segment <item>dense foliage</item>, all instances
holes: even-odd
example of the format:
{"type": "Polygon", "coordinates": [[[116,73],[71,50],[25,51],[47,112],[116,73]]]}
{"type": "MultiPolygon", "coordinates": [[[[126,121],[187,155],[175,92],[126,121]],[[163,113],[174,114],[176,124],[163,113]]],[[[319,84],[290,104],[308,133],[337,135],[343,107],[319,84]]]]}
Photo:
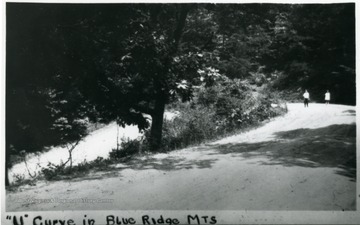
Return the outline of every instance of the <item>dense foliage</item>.
{"type": "Polygon", "coordinates": [[[192,101],[186,103],[170,105],[170,109],[176,111],[178,115],[173,120],[165,121],[164,125],[163,150],[169,150],[176,149],[196,144],[203,143],[204,141],[219,138],[228,135],[240,130],[260,124],[263,121],[282,114],[286,112],[286,105],[277,98],[277,96],[268,94],[264,91],[255,89],[247,82],[242,82],[239,80],[230,80],[225,77],[223,80],[218,80],[216,85],[207,88],[203,86],[198,89],[194,94],[195,95],[192,101]]]}

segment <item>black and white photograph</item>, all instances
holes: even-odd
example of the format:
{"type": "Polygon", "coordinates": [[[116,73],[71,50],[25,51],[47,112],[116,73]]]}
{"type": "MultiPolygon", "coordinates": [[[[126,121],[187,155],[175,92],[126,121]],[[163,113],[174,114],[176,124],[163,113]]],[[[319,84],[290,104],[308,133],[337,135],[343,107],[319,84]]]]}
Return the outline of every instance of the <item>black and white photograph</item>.
{"type": "MultiPolygon", "coordinates": [[[[206,212],[236,211],[249,212],[273,211],[278,212],[324,212],[323,216],[314,221],[301,218],[296,222],[310,223],[331,222],[326,212],[338,213],[344,217],[349,212],[354,218],[349,223],[360,223],[357,211],[356,108],[356,85],[355,2],[307,3],[178,2],[75,3],[71,2],[5,2],[5,70],[5,106],[3,156],[4,205],[2,223],[12,225],[50,225],[61,224],[40,216],[30,220],[28,215],[9,216],[16,212],[135,211],[199,211],[180,221],[174,218],[144,216],[125,220],[111,215],[95,223],[78,221],[73,224],[93,225],[146,224],[225,224],[227,219],[206,212]]],[[[231,223],[245,223],[240,217],[231,223]]],[[[270,223],[259,219],[258,223],[270,223]]]]}

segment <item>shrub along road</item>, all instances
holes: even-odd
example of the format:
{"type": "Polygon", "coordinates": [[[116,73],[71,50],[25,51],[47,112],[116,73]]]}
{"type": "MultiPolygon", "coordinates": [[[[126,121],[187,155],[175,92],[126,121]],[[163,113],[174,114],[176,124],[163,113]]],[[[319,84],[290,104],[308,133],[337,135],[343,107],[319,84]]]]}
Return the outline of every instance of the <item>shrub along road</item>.
{"type": "Polygon", "coordinates": [[[356,140],[355,107],[339,105],[310,104],[309,109],[300,104],[288,104],[289,111],[285,116],[277,118],[256,129],[214,142],[165,154],[159,154],[137,157],[126,163],[116,165],[113,171],[105,172],[94,172],[85,177],[71,180],[47,182],[41,180],[34,186],[24,186],[15,191],[8,191],[6,197],[6,206],[8,211],[65,210],[107,209],[178,210],[196,209],[207,210],[355,210],[356,190],[356,140]],[[85,202],[77,201],[80,199],[89,199],[85,202]]]}

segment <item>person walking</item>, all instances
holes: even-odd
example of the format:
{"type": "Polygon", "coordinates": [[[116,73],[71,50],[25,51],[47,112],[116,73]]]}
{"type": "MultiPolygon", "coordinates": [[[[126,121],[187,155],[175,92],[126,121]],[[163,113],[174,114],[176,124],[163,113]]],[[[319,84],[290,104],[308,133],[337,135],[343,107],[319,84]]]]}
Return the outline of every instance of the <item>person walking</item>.
{"type": "Polygon", "coordinates": [[[306,89],[303,95],[304,99],[304,107],[308,107],[309,99],[310,99],[310,95],[308,91],[306,89]]]}
{"type": "Polygon", "coordinates": [[[325,94],[325,104],[328,105],[330,101],[330,93],[328,89],[327,92],[325,94]]]}

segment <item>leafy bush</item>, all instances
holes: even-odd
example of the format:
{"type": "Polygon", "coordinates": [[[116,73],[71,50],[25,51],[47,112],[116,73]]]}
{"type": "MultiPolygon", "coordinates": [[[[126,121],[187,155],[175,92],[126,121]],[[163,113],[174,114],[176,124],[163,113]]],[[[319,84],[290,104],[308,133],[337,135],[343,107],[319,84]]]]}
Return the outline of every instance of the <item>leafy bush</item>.
{"type": "Polygon", "coordinates": [[[41,171],[43,175],[46,180],[55,180],[59,178],[61,176],[70,174],[70,171],[68,167],[64,167],[63,165],[57,165],[49,162],[47,167],[42,169],[41,171]]]}
{"type": "Polygon", "coordinates": [[[23,174],[16,174],[14,175],[15,181],[15,183],[20,183],[24,181],[25,179],[25,175],[23,174]]]}
{"type": "Polygon", "coordinates": [[[42,169],[42,173],[45,179],[48,180],[58,180],[64,178],[71,178],[76,177],[87,174],[91,169],[105,170],[109,169],[109,165],[111,164],[111,160],[102,158],[103,157],[99,157],[92,161],[88,161],[84,160],[84,161],[75,166],[69,167],[71,166],[58,165],[51,163],[48,164],[48,167],[42,169]]]}
{"type": "Polygon", "coordinates": [[[191,144],[200,143],[205,140],[215,137],[216,129],[216,125],[214,117],[214,113],[209,109],[203,107],[201,108],[191,108],[190,105],[186,108],[183,108],[182,112],[180,116],[175,118],[171,121],[164,121],[163,130],[162,148],[165,150],[177,149],[178,148],[185,147],[191,144]]]}
{"type": "Polygon", "coordinates": [[[26,179],[24,174],[15,174],[13,175],[14,179],[11,185],[6,187],[6,190],[11,191],[17,191],[17,188],[21,186],[27,185],[32,186],[36,185],[36,183],[34,179],[26,179]]]}
{"type": "Polygon", "coordinates": [[[268,89],[262,88],[263,91],[253,91],[254,87],[248,83],[237,80],[224,79],[224,80],[211,87],[199,87],[192,102],[188,103],[179,103],[171,106],[180,112],[179,116],[171,121],[164,121],[163,132],[163,150],[170,150],[184,147],[231,134],[238,130],[257,124],[262,121],[284,113],[285,109],[278,107],[272,107],[271,103],[280,105],[279,96],[268,89]]]}
{"type": "Polygon", "coordinates": [[[129,156],[139,153],[141,148],[142,142],[136,139],[132,140],[128,139],[123,139],[120,145],[120,148],[118,149],[112,149],[112,150],[109,154],[110,159],[112,160],[116,160],[129,156]]]}

